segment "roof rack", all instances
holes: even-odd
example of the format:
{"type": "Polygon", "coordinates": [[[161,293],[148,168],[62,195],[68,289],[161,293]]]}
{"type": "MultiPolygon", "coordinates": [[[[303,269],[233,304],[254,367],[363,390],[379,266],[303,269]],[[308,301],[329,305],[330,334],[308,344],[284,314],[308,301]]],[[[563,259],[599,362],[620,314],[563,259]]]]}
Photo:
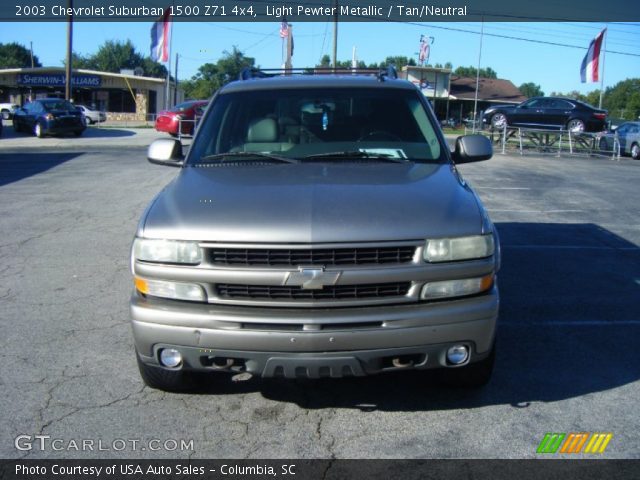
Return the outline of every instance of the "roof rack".
{"type": "Polygon", "coordinates": [[[295,75],[367,75],[376,76],[379,81],[384,81],[387,79],[398,79],[397,71],[394,65],[389,65],[386,69],[382,68],[354,68],[340,67],[336,68],[330,67],[292,68],[261,69],[252,67],[247,67],[242,70],[238,76],[238,80],[245,80],[295,75]]]}

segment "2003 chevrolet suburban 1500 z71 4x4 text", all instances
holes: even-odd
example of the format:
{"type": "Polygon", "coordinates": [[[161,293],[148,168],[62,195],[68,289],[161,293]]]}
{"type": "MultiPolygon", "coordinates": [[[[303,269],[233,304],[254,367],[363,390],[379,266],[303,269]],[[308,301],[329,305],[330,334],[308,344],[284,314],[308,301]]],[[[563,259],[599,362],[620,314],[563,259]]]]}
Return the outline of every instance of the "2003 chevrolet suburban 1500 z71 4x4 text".
{"type": "Polygon", "coordinates": [[[274,75],[245,71],[242,78],[217,91],[201,122],[185,158],[179,140],[159,139],[148,148],[150,162],[181,167],[175,179],[156,196],[141,218],[132,249],[131,267],[136,282],[131,304],[135,345],[141,376],[149,386],[169,390],[187,390],[195,380],[215,381],[213,372],[244,372],[263,377],[331,377],[358,376],[405,369],[442,369],[449,383],[476,387],[489,381],[493,366],[498,303],[496,276],[501,261],[497,233],[475,192],[463,180],[454,164],[489,159],[493,151],[488,139],[478,135],[460,137],[451,153],[426,98],[412,83],[395,78],[391,69],[387,75],[274,75]]]}

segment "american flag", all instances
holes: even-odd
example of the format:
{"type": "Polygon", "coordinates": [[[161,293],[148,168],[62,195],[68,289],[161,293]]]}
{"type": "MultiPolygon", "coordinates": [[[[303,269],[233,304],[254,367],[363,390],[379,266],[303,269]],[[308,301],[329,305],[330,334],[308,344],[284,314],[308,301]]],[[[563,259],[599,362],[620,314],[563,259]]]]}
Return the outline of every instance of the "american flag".
{"type": "Polygon", "coordinates": [[[281,24],[279,33],[281,38],[284,38],[288,37],[289,33],[289,31],[288,24],[286,20],[283,20],[281,24]]]}

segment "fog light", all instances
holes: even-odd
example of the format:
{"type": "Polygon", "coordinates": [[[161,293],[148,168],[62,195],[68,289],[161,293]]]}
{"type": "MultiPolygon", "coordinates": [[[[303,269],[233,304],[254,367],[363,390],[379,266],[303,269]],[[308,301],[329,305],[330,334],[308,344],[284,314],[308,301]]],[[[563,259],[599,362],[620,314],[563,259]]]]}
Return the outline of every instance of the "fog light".
{"type": "Polygon", "coordinates": [[[169,348],[167,349],[162,349],[160,352],[160,361],[162,365],[167,367],[172,368],[176,367],[182,363],[182,357],[179,351],[175,349],[169,348]]]}
{"type": "Polygon", "coordinates": [[[447,361],[454,365],[459,365],[467,361],[469,354],[468,347],[464,345],[454,345],[447,350],[447,361]]]}

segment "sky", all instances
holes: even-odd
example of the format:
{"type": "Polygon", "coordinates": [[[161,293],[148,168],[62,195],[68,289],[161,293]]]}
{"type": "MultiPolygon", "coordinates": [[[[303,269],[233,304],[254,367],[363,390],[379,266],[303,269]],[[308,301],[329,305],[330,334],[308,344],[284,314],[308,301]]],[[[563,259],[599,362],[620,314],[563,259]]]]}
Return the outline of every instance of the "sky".
{"type": "MultiPolygon", "coordinates": [[[[545,93],[577,91],[585,93],[599,88],[599,84],[580,84],[580,64],[590,42],[602,28],[607,27],[604,82],[605,88],[627,78],[640,77],[640,23],[614,23],[540,22],[534,23],[510,22],[506,23],[485,23],[480,62],[481,67],[491,67],[498,73],[498,77],[510,80],[517,86],[529,81],[540,85],[545,93]],[[581,47],[575,48],[534,42],[546,42],[581,47]],[[519,37],[530,41],[503,37],[519,37]]],[[[478,66],[482,25],[478,22],[421,23],[417,24],[376,22],[340,22],[338,28],[338,60],[351,60],[354,45],[357,50],[357,58],[366,62],[380,62],[388,55],[402,55],[417,58],[420,34],[432,37],[430,64],[450,62],[455,66],[478,66]]],[[[256,58],[256,63],[263,68],[276,68],[282,65],[282,41],[279,35],[279,21],[250,23],[176,22],[173,27],[172,56],[172,73],[175,66],[175,54],[180,55],[178,77],[181,81],[192,77],[203,63],[214,62],[235,45],[246,55],[256,58]]],[[[0,23],[0,43],[17,42],[27,46],[32,42],[34,51],[44,66],[62,66],[66,50],[66,22],[52,23],[0,23]]],[[[149,55],[151,23],[115,22],[96,23],[75,22],[73,51],[82,55],[94,53],[106,40],[131,40],[139,52],[149,55]]],[[[295,44],[293,67],[316,66],[323,54],[332,54],[333,23],[298,22],[292,25],[295,44]]]]}

